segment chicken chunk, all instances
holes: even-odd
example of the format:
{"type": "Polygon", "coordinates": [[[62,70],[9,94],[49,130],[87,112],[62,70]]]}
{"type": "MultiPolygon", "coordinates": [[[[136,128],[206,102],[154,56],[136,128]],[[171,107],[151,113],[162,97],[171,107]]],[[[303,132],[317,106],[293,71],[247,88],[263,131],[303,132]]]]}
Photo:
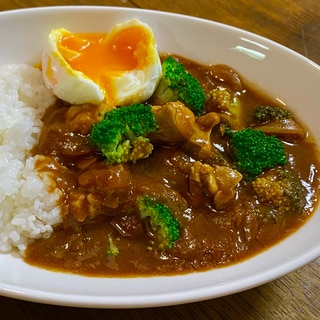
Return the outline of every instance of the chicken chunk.
{"type": "Polygon", "coordinates": [[[153,106],[152,109],[160,129],[158,131],[149,136],[150,140],[154,143],[169,144],[174,144],[183,142],[189,139],[193,132],[193,128],[195,121],[195,117],[192,111],[179,101],[166,103],[162,106],[153,106]]]}
{"type": "Polygon", "coordinates": [[[223,208],[223,206],[233,199],[235,195],[235,188],[242,178],[242,175],[237,171],[225,166],[211,166],[207,164],[204,164],[199,161],[195,161],[190,168],[189,181],[190,192],[192,196],[203,192],[204,191],[208,192],[212,196],[213,196],[215,207],[219,209],[223,208]]]}
{"type": "Polygon", "coordinates": [[[107,166],[101,162],[93,165],[86,171],[78,177],[78,183],[79,187],[77,191],[70,194],[70,212],[78,221],[82,222],[87,219],[91,219],[100,214],[113,215],[120,211],[124,203],[121,199],[131,200],[129,196],[132,190],[132,177],[129,169],[123,165],[107,166]]]}
{"type": "Polygon", "coordinates": [[[184,149],[198,160],[202,160],[210,158],[214,152],[216,152],[215,148],[211,140],[211,133],[214,127],[220,123],[220,118],[219,114],[214,112],[210,112],[196,119],[196,121],[193,127],[193,132],[190,138],[186,141],[184,145],[184,149]]]}
{"type": "Polygon", "coordinates": [[[91,130],[93,124],[97,122],[102,120],[103,115],[112,109],[108,105],[102,104],[98,106],[90,104],[84,104],[82,105],[78,105],[70,106],[66,114],[65,123],[71,131],[85,135],[89,134],[91,130]]]}

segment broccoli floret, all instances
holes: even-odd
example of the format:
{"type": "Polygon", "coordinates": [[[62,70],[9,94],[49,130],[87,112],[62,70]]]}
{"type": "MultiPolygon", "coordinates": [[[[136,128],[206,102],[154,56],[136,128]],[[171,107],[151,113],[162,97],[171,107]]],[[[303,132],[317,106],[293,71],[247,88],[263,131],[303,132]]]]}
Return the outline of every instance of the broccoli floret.
{"type": "Polygon", "coordinates": [[[203,113],[204,109],[204,105],[206,98],[205,94],[198,80],[190,73],[186,71],[184,65],[176,60],[172,56],[168,56],[162,63],[162,77],[156,90],[153,96],[156,100],[156,102],[162,105],[168,102],[173,102],[178,100],[182,102],[196,114],[197,116],[203,113]]]}
{"type": "Polygon", "coordinates": [[[238,130],[243,128],[244,124],[243,114],[239,97],[235,95],[233,96],[227,88],[218,87],[210,92],[213,104],[219,110],[222,121],[227,122],[232,129],[238,130]]]}
{"type": "Polygon", "coordinates": [[[255,120],[259,123],[261,123],[273,120],[283,120],[289,119],[293,118],[291,112],[285,109],[281,108],[277,106],[261,105],[256,108],[254,112],[254,116],[255,120]]]}
{"type": "Polygon", "coordinates": [[[180,236],[180,224],[178,220],[173,216],[169,208],[165,205],[157,201],[149,196],[142,196],[138,198],[138,203],[140,215],[144,219],[149,219],[150,228],[153,233],[159,248],[164,250],[167,249],[171,249],[180,236]]]}
{"type": "Polygon", "coordinates": [[[278,165],[285,165],[287,162],[284,146],[280,140],[274,136],[269,136],[259,130],[255,130],[250,127],[237,131],[226,128],[225,133],[230,136],[230,144],[236,163],[237,168],[244,176],[245,180],[253,180],[266,169],[271,169],[278,165]]]}
{"type": "Polygon", "coordinates": [[[133,104],[133,105],[126,107],[125,106],[114,109],[106,113],[103,120],[93,125],[89,138],[90,141],[99,148],[102,154],[105,158],[106,163],[111,164],[133,162],[147,157],[152,153],[153,147],[147,136],[148,134],[156,131],[158,127],[155,117],[150,105],[138,104],[133,104]]]}
{"type": "Polygon", "coordinates": [[[117,256],[119,254],[119,250],[117,246],[116,247],[115,242],[112,237],[110,233],[108,236],[108,248],[106,254],[108,256],[117,256]]]}
{"type": "Polygon", "coordinates": [[[269,171],[252,182],[253,188],[260,202],[268,204],[279,213],[291,212],[294,213],[301,213],[306,205],[305,195],[305,191],[301,182],[297,176],[293,171],[283,167],[272,170],[269,171]]]}

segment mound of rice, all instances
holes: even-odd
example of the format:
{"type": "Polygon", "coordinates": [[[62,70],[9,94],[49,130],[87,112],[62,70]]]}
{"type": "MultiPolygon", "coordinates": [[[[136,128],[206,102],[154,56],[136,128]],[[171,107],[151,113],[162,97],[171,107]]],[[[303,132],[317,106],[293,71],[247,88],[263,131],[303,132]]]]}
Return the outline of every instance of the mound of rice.
{"type": "Polygon", "coordinates": [[[0,252],[9,252],[16,248],[22,253],[26,248],[27,244],[40,237],[48,237],[52,231],[55,224],[61,222],[60,211],[56,204],[61,194],[57,191],[48,193],[48,180],[45,176],[39,177],[34,169],[35,158],[28,155],[30,151],[38,139],[42,124],[41,118],[46,108],[55,101],[55,97],[44,85],[41,73],[38,69],[22,64],[20,65],[11,65],[0,67],[0,192],[0,252]]]}

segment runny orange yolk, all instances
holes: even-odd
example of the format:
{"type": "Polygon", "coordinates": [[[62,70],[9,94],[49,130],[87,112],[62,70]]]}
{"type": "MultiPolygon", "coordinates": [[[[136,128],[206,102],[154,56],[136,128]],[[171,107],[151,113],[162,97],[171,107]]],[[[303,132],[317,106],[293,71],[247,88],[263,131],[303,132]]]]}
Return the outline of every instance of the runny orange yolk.
{"type": "Polygon", "coordinates": [[[147,56],[148,54],[148,47],[153,41],[147,31],[141,26],[131,26],[131,27],[120,30],[109,37],[106,33],[97,33],[67,34],[62,36],[58,44],[58,48],[63,57],[74,70],[80,71],[100,86],[105,92],[109,92],[112,96],[113,89],[110,82],[110,77],[120,75],[127,71],[144,68],[148,62],[147,56]]]}

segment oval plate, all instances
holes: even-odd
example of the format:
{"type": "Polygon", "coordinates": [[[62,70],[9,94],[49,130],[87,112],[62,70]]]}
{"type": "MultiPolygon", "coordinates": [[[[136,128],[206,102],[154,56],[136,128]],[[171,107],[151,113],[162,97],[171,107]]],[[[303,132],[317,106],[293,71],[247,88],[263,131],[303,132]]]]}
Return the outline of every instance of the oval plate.
{"type": "MultiPolygon", "coordinates": [[[[62,6],[0,12],[0,64],[17,63],[23,62],[33,64],[40,62],[41,50],[48,34],[52,28],[64,27],[74,32],[102,32],[110,30],[114,24],[136,17],[147,23],[153,28],[160,51],[178,54],[208,64],[222,63],[230,65],[249,81],[268,94],[288,105],[311,130],[318,141],[320,136],[320,127],[314,114],[318,111],[320,99],[320,69],[318,65],[296,53],[280,45],[251,33],[225,25],[192,17],[155,11],[109,7],[73,6],[62,6]]],[[[209,271],[178,276],[166,276],[139,278],[93,278],[48,271],[27,265],[21,258],[12,254],[0,254],[0,295],[31,301],[69,306],[114,308],[151,307],[192,302],[219,297],[238,292],[260,285],[280,277],[310,262],[320,256],[320,212],[317,211],[301,229],[277,245],[251,259],[232,266],[209,271]]]]}

